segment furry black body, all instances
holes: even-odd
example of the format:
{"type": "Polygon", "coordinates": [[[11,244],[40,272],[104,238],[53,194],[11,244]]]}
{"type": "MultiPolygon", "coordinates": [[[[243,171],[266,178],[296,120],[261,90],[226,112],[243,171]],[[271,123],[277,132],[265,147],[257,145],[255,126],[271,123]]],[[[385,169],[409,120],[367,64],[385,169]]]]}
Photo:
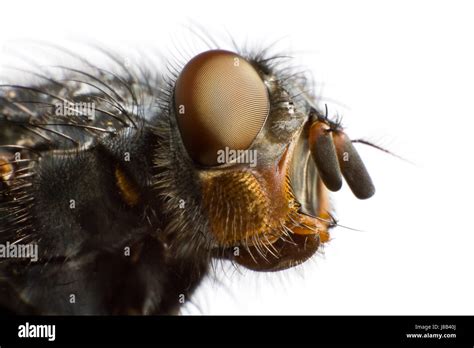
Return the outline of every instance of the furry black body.
{"type": "Polygon", "coordinates": [[[3,312],[24,314],[176,314],[206,273],[211,256],[202,247],[206,242],[198,231],[203,226],[196,223],[187,229],[185,218],[195,216],[192,198],[194,190],[187,178],[189,174],[180,165],[179,155],[172,148],[170,126],[165,109],[158,104],[168,97],[163,81],[149,77],[138,78],[129,74],[124,78],[92,67],[93,73],[79,72],[67,82],[54,81],[35,87],[3,86],[0,93],[0,142],[3,167],[11,166],[11,176],[0,182],[0,243],[34,244],[38,246],[38,261],[11,258],[0,260],[0,305],[3,312]],[[95,119],[76,116],[55,115],[56,105],[66,100],[70,103],[93,102],[96,106],[95,119]],[[185,200],[187,215],[179,206],[185,200]],[[174,236],[176,230],[184,231],[184,236],[174,236]],[[83,86],[91,87],[84,94],[83,86]],[[188,192],[180,196],[181,189],[188,192]]]}

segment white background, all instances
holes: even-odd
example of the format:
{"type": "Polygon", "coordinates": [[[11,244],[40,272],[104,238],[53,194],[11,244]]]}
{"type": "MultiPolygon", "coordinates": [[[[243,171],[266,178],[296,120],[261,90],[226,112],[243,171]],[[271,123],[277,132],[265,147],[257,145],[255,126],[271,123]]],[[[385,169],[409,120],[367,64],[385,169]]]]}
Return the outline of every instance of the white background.
{"type": "MultiPolygon", "coordinates": [[[[229,31],[238,43],[269,44],[279,39],[277,46],[283,53],[290,53],[314,75],[322,103],[327,102],[331,110],[342,115],[350,137],[365,137],[416,163],[412,165],[372,149],[358,146],[377,188],[376,196],[367,201],[358,201],[346,187],[334,196],[340,223],[364,231],[359,232],[341,228],[333,230],[333,239],[320,254],[301,267],[275,274],[260,274],[219,266],[217,274],[206,281],[182,312],[190,314],[474,314],[474,286],[473,275],[474,257],[472,140],[474,83],[473,6],[468,1],[277,1],[273,0],[211,1],[82,1],[78,2],[52,1],[10,1],[1,4],[0,47],[6,52],[18,50],[24,39],[46,40],[59,43],[74,40],[106,42],[109,47],[119,46],[131,50],[136,47],[174,53],[173,41],[185,46],[195,39],[185,27],[194,21],[214,36],[225,37],[229,31]]],[[[7,54],[1,54],[0,64],[5,63],[7,54]]],[[[156,70],[163,65],[157,58],[156,70]]]]}

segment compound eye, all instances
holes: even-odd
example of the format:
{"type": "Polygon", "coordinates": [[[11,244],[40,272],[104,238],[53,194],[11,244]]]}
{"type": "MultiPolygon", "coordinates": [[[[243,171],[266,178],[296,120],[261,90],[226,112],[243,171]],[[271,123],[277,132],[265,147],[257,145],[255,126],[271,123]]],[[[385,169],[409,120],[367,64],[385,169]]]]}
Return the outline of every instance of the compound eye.
{"type": "Polygon", "coordinates": [[[196,162],[205,166],[213,166],[218,164],[218,151],[223,150],[227,147],[232,150],[244,150],[248,148],[262,128],[268,115],[270,107],[267,89],[261,78],[253,66],[242,57],[232,52],[221,50],[211,50],[198,55],[188,62],[177,79],[174,94],[174,101],[177,121],[183,142],[191,158],[196,162]]]}

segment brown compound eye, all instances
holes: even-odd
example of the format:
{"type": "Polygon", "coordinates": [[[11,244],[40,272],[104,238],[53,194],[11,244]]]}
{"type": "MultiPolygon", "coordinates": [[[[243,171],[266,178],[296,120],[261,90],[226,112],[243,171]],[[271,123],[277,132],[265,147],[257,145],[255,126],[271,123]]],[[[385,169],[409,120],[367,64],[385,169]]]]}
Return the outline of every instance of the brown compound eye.
{"type": "Polygon", "coordinates": [[[200,165],[211,166],[217,165],[218,151],[227,148],[234,150],[244,150],[248,148],[262,128],[269,113],[270,106],[267,89],[261,78],[253,66],[242,57],[232,52],[221,50],[212,50],[200,54],[195,57],[185,66],[177,80],[174,93],[174,102],[177,121],[183,142],[191,158],[200,165]]]}

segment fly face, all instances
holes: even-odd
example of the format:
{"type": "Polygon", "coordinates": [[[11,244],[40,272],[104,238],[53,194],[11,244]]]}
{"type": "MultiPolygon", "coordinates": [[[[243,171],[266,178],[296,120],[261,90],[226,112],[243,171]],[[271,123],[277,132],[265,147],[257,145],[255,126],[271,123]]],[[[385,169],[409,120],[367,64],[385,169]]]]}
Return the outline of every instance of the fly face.
{"type": "Polygon", "coordinates": [[[269,67],[262,60],[246,58],[230,51],[212,50],[200,54],[188,62],[176,80],[173,92],[172,129],[177,129],[174,137],[180,152],[196,175],[196,185],[202,198],[202,206],[215,255],[230,259],[250,269],[261,271],[274,271],[294,266],[304,261],[316,252],[319,246],[329,240],[329,229],[334,225],[327,190],[336,191],[341,188],[343,176],[356,196],[361,199],[369,198],[374,192],[372,182],[356,150],[339,125],[322,115],[313,105],[311,98],[304,93],[300,82],[269,67]]]}

